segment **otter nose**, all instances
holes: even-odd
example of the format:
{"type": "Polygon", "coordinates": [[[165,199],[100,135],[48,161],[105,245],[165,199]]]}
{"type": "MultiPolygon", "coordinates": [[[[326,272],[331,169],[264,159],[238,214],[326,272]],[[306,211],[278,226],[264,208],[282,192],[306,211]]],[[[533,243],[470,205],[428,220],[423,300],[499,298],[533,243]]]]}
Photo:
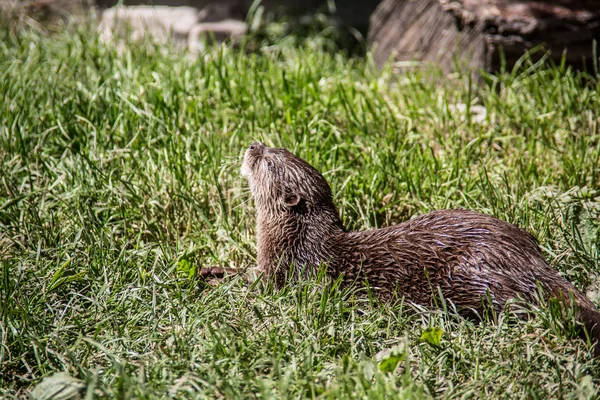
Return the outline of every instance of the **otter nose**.
{"type": "Polygon", "coordinates": [[[253,142],[249,147],[250,150],[256,150],[260,149],[261,150],[265,148],[266,146],[264,143],[260,142],[253,142]]]}

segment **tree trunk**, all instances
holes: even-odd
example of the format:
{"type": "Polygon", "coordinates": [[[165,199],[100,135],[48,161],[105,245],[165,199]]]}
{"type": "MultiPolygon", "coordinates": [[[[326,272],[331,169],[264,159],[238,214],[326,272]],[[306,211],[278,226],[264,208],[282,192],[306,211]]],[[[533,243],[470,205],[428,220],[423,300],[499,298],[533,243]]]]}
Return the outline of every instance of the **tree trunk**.
{"type": "Polygon", "coordinates": [[[508,0],[383,0],[371,17],[368,39],[373,48],[375,61],[381,65],[391,57],[396,60],[413,60],[439,63],[445,72],[453,71],[456,60],[476,70],[497,71],[500,67],[503,53],[508,68],[512,67],[524,52],[542,44],[555,62],[560,62],[564,52],[568,63],[578,68],[592,69],[594,56],[593,42],[600,37],[600,0],[552,0],[548,1],[508,0]]]}

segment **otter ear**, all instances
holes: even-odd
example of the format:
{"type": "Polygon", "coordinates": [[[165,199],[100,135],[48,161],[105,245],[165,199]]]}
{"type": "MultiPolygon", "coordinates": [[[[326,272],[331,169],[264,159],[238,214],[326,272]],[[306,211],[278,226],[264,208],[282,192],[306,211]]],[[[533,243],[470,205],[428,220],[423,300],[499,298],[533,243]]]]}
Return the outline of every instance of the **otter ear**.
{"type": "Polygon", "coordinates": [[[293,207],[299,204],[300,200],[300,196],[296,193],[286,193],[284,196],[283,201],[285,205],[289,207],[293,207]]]}

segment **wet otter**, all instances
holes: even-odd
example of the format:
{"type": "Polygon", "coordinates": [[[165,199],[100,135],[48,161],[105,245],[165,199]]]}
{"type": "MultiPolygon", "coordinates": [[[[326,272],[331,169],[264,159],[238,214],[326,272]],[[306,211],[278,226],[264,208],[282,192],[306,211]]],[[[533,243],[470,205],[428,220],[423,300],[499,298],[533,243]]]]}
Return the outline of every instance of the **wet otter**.
{"type": "MultiPolygon", "coordinates": [[[[279,283],[315,273],[319,265],[325,264],[329,275],[336,278],[341,275],[345,284],[367,281],[372,290],[385,300],[399,295],[414,303],[429,306],[434,305],[439,290],[447,300],[451,300],[462,314],[482,314],[486,301],[498,312],[502,311],[507,301],[519,297],[534,303],[540,287],[545,296],[576,300],[578,316],[595,344],[600,337],[600,315],[592,302],[548,265],[533,236],[516,226],[487,215],[467,210],[442,210],[423,215],[398,225],[374,230],[349,232],[344,229],[333,201],[330,187],[322,175],[308,163],[284,149],[270,148],[261,143],[254,143],[246,150],[241,173],[247,178],[257,209],[257,254],[259,270],[279,283]]],[[[600,345],[595,345],[595,355],[600,354],[600,345]]]]}

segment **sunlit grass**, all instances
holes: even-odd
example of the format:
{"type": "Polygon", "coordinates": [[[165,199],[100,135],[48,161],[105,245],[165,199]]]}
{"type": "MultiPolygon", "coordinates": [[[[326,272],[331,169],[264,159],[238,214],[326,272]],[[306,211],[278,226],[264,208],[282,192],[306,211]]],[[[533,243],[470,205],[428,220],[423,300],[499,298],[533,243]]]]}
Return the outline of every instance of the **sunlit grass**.
{"type": "Polygon", "coordinates": [[[145,44],[127,44],[121,50],[99,43],[93,31],[47,37],[31,32],[1,33],[0,48],[0,396],[24,395],[44,377],[63,370],[83,382],[87,393],[110,397],[291,397],[358,398],[485,397],[592,398],[600,387],[600,369],[585,343],[559,330],[561,322],[545,307],[529,322],[502,315],[497,323],[476,324],[443,311],[418,309],[406,304],[379,304],[319,278],[277,290],[262,282],[252,286],[236,278],[214,288],[200,283],[195,274],[203,267],[216,265],[244,269],[255,263],[254,209],[239,171],[241,154],[254,139],[289,149],[316,166],[329,180],[344,223],[352,229],[386,226],[435,209],[462,207],[489,213],[528,229],[537,237],[551,264],[598,302],[600,190],[600,105],[598,80],[559,66],[537,65],[525,60],[518,70],[484,78],[487,84],[474,84],[462,73],[445,78],[434,72],[393,73],[393,65],[379,71],[369,63],[326,52],[310,40],[294,46],[273,44],[251,53],[229,47],[217,48],[196,59],[145,44]],[[377,354],[393,347],[405,355],[392,374],[380,370],[377,354]],[[443,328],[440,348],[419,340],[426,327],[443,328]]]}

